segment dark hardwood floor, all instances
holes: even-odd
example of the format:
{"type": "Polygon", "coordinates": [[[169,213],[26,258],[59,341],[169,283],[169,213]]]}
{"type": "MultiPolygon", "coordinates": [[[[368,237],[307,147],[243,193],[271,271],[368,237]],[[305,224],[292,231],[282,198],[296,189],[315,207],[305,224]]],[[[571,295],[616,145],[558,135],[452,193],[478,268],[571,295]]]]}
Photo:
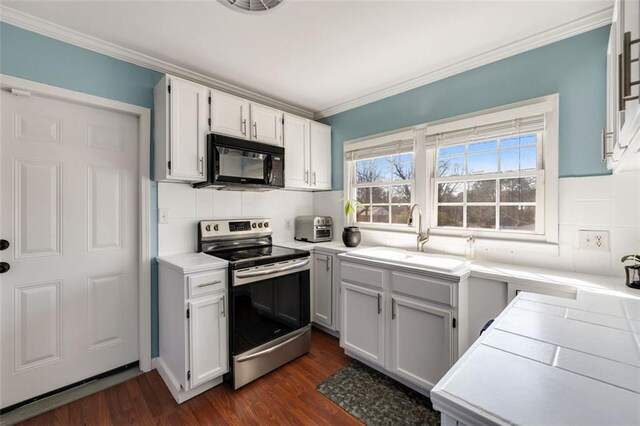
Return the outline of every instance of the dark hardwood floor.
{"type": "Polygon", "coordinates": [[[272,425],[348,425],[361,423],[314,389],[324,379],[348,363],[349,359],[340,347],[336,338],[314,329],[312,333],[312,349],[309,353],[235,391],[225,383],[179,405],[173,399],[161,378],[155,370],[120,384],[25,421],[22,425],[144,425],[148,424],[169,425],[222,425],[226,424],[243,425],[265,424],[272,425]]]}

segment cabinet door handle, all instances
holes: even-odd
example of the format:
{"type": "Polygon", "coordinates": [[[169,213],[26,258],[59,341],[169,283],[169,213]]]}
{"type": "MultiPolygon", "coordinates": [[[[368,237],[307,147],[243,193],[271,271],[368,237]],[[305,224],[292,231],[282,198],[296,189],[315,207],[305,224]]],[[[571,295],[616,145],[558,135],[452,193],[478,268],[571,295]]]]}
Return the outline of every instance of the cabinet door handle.
{"type": "Polygon", "coordinates": [[[329,271],[330,269],[330,261],[331,259],[328,255],[326,258],[326,271],[329,271]]]}
{"type": "Polygon", "coordinates": [[[379,292],[377,296],[378,308],[378,314],[381,314],[382,310],[382,303],[381,305],[382,300],[382,296],[379,292]]]}
{"type": "Polygon", "coordinates": [[[224,317],[226,316],[225,297],[225,295],[223,295],[221,301],[222,305],[221,316],[224,317]]]}
{"type": "Polygon", "coordinates": [[[199,161],[199,171],[201,175],[204,175],[204,157],[202,156],[200,156],[199,161]]]}
{"type": "Polygon", "coordinates": [[[258,135],[257,130],[257,122],[255,122],[253,123],[254,131],[254,137],[256,140],[258,135]]]}
{"type": "Polygon", "coordinates": [[[219,284],[222,282],[219,280],[217,280],[212,282],[200,284],[196,287],[200,288],[209,286],[219,284]]]}
{"type": "Polygon", "coordinates": [[[315,186],[317,183],[317,174],[314,170],[313,175],[313,185],[315,186]]]}
{"type": "Polygon", "coordinates": [[[309,171],[307,170],[305,170],[305,176],[304,181],[305,183],[309,183],[309,171]]]}
{"type": "Polygon", "coordinates": [[[245,137],[246,135],[246,127],[247,121],[246,119],[242,119],[242,133],[245,137]]]}
{"type": "Polygon", "coordinates": [[[394,298],[392,298],[392,320],[395,320],[396,316],[396,302],[394,298]]]}

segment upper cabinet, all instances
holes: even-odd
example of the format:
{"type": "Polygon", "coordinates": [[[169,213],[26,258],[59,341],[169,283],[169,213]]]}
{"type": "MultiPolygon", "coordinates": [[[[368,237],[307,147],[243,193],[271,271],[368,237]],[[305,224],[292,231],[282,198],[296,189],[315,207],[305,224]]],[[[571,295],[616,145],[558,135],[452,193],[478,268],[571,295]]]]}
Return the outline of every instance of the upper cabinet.
{"type": "Polygon", "coordinates": [[[208,101],[209,89],[201,85],[170,76],[164,76],[154,89],[155,130],[156,147],[155,154],[155,180],[171,180],[192,182],[204,180],[205,172],[206,141],[208,130],[208,117],[209,109],[208,101]]]}
{"type": "Polygon", "coordinates": [[[239,138],[248,138],[249,112],[249,102],[244,99],[218,91],[211,90],[210,94],[211,98],[211,110],[210,114],[211,122],[210,130],[214,133],[220,133],[239,138]]]}
{"type": "Polygon", "coordinates": [[[273,145],[282,146],[282,112],[273,108],[251,102],[247,100],[212,89],[210,93],[211,99],[210,126],[211,132],[228,135],[234,137],[273,145]]]}
{"type": "Polygon", "coordinates": [[[331,189],[331,127],[323,124],[285,113],[284,118],[285,176],[285,188],[291,188],[317,190],[326,190],[331,189]]]}
{"type": "Polygon", "coordinates": [[[281,146],[283,145],[282,136],[283,116],[282,112],[272,108],[258,104],[251,103],[250,107],[251,123],[251,140],[281,146]]]}
{"type": "Polygon", "coordinates": [[[331,189],[331,127],[317,122],[310,122],[310,167],[311,173],[310,182],[313,189],[331,189]]]}
{"type": "Polygon", "coordinates": [[[167,75],[154,88],[155,140],[155,181],[201,182],[207,179],[207,133],[215,133],[256,142],[285,147],[285,188],[312,190],[331,190],[331,127],[260,104],[179,78],[167,75]]]}
{"type": "Polygon", "coordinates": [[[640,4],[637,0],[616,0],[607,53],[607,126],[602,132],[602,149],[603,161],[607,162],[607,167],[615,172],[638,168],[640,164],[640,102],[639,96],[640,92],[640,64],[638,60],[640,54],[640,4]]]}

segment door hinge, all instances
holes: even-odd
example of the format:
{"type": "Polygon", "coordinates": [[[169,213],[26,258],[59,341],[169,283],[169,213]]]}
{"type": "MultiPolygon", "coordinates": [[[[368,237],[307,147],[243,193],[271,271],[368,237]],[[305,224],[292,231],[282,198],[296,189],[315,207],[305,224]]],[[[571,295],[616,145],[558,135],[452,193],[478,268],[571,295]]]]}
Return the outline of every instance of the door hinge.
{"type": "Polygon", "coordinates": [[[211,126],[211,118],[209,118],[208,121],[208,125],[211,126]]]}
{"type": "Polygon", "coordinates": [[[171,161],[168,161],[168,169],[171,170],[171,161]]]}
{"type": "Polygon", "coordinates": [[[189,318],[190,318],[190,309],[187,309],[186,313],[186,317],[189,318]]]}
{"type": "Polygon", "coordinates": [[[211,105],[211,98],[209,95],[208,100],[208,104],[211,105]]]}
{"type": "Polygon", "coordinates": [[[285,121],[283,116],[281,120],[281,121],[284,126],[284,121],[285,121]]]}
{"type": "Polygon", "coordinates": [[[168,93],[171,93],[171,86],[169,85],[167,86],[168,90],[168,93]]]}
{"type": "Polygon", "coordinates": [[[187,380],[191,381],[190,380],[191,378],[191,374],[190,369],[187,373],[187,380]]]}
{"type": "Polygon", "coordinates": [[[452,327],[455,328],[457,327],[457,323],[456,318],[453,318],[452,321],[452,327]]]}

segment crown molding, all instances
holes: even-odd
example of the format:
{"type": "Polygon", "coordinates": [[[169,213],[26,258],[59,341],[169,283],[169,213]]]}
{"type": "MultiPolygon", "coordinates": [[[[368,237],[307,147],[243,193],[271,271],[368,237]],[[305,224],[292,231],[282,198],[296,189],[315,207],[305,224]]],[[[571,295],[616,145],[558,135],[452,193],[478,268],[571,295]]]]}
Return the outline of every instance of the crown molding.
{"type": "Polygon", "coordinates": [[[288,112],[308,118],[313,118],[313,112],[266,96],[214,78],[187,69],[153,57],[71,29],[0,4],[0,21],[55,39],[127,62],[160,72],[187,79],[198,83],[288,112]]]}
{"type": "Polygon", "coordinates": [[[481,66],[540,47],[595,29],[611,23],[613,14],[613,6],[607,8],[552,28],[487,51],[474,56],[434,70],[415,78],[387,87],[380,88],[372,93],[314,113],[314,119],[324,118],[398,94],[481,66]]]}

